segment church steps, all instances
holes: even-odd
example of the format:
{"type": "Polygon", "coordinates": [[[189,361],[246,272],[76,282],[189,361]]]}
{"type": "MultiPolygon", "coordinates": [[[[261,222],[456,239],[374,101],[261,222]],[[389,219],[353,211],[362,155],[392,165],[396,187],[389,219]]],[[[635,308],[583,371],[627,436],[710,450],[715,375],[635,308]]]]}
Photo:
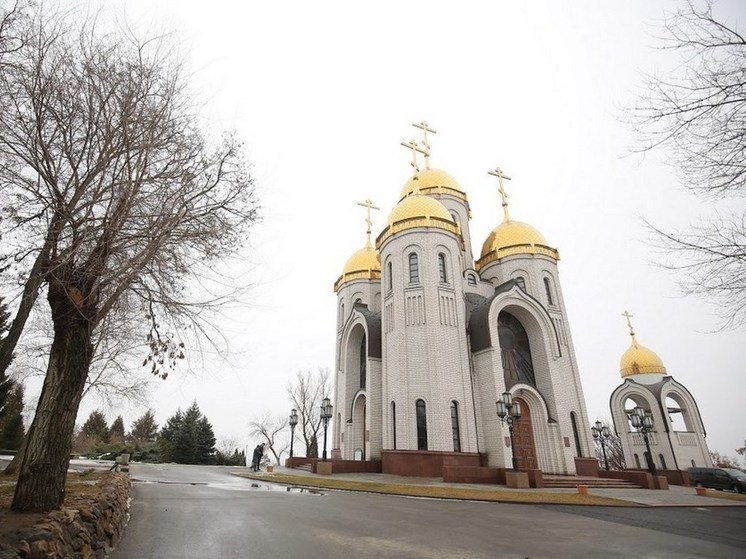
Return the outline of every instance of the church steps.
{"type": "Polygon", "coordinates": [[[587,485],[588,487],[607,488],[640,488],[639,484],[626,480],[606,478],[573,476],[557,476],[545,475],[543,479],[545,488],[574,488],[580,485],[587,485]]]}

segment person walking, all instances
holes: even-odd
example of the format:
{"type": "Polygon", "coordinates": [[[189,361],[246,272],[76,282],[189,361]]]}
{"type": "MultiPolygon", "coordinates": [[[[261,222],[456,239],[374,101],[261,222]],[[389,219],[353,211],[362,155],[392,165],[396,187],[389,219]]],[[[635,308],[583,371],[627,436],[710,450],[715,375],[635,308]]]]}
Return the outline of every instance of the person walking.
{"type": "Polygon", "coordinates": [[[260,462],[262,457],[264,453],[264,443],[260,443],[254,450],[252,460],[251,470],[257,472],[255,471],[260,471],[260,462]]]}

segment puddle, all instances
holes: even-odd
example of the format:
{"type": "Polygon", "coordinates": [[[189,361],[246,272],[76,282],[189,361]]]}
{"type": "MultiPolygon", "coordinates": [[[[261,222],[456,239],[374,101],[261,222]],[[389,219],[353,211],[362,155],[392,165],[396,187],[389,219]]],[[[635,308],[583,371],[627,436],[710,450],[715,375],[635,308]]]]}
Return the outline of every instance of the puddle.
{"type": "Polygon", "coordinates": [[[220,489],[236,491],[245,491],[249,490],[266,491],[315,495],[325,495],[322,491],[310,488],[295,486],[289,486],[276,484],[252,482],[248,485],[241,483],[232,483],[228,484],[199,482],[156,480],[145,480],[132,478],[133,483],[150,484],[181,485],[202,486],[206,486],[220,489]]]}
{"type": "Polygon", "coordinates": [[[287,486],[271,484],[264,484],[252,482],[250,486],[252,489],[273,491],[291,493],[300,493],[314,495],[323,495],[324,493],[318,490],[309,488],[294,486],[287,486]]]}

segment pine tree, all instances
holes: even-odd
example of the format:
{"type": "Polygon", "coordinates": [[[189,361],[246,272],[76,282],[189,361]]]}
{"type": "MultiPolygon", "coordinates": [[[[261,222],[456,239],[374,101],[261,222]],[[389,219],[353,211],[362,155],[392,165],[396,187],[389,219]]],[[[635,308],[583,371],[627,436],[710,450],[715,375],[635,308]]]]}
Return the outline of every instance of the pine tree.
{"type": "Polygon", "coordinates": [[[125,431],[123,419],[120,414],[114,421],[109,429],[109,433],[110,441],[114,443],[120,443],[124,442],[125,431]]]}
{"type": "Polygon", "coordinates": [[[129,434],[129,439],[137,445],[143,445],[144,443],[154,441],[158,435],[158,426],[155,421],[154,412],[149,409],[139,418],[133,422],[131,430],[129,434]]]}
{"type": "Polygon", "coordinates": [[[18,450],[22,444],[25,432],[22,413],[24,406],[24,389],[21,383],[10,381],[8,381],[9,390],[3,407],[0,411],[0,449],[11,450],[18,450]]]}
{"type": "Polygon", "coordinates": [[[195,463],[200,464],[214,464],[215,446],[216,440],[212,426],[204,416],[198,421],[195,443],[195,463]]]}
{"type": "Polygon", "coordinates": [[[160,444],[163,460],[186,464],[209,464],[215,462],[215,437],[212,427],[207,418],[202,416],[196,401],[184,412],[179,411],[169,419],[161,432],[160,444]]]}
{"type": "Polygon", "coordinates": [[[179,408],[174,415],[167,419],[166,423],[162,429],[159,440],[159,445],[161,449],[161,459],[165,462],[170,462],[174,461],[173,454],[174,440],[178,431],[179,431],[183,422],[183,413],[179,408]]]}
{"type": "Polygon", "coordinates": [[[105,415],[99,410],[94,410],[83,425],[82,430],[82,434],[89,437],[95,437],[97,441],[109,442],[109,428],[106,421],[105,415]]]}

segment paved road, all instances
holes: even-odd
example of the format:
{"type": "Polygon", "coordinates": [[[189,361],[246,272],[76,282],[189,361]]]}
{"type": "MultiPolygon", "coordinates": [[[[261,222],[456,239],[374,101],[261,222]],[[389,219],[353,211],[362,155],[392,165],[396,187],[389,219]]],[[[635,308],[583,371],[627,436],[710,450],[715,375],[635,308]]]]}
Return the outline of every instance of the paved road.
{"type": "Polygon", "coordinates": [[[305,558],[394,557],[398,558],[601,557],[607,558],[676,557],[736,558],[746,556],[743,527],[746,523],[746,508],[695,509],[609,509],[594,507],[561,507],[435,500],[346,492],[303,493],[233,477],[227,468],[166,465],[134,465],[131,469],[134,485],[130,524],[119,547],[110,555],[110,559],[171,558],[305,558]]]}

